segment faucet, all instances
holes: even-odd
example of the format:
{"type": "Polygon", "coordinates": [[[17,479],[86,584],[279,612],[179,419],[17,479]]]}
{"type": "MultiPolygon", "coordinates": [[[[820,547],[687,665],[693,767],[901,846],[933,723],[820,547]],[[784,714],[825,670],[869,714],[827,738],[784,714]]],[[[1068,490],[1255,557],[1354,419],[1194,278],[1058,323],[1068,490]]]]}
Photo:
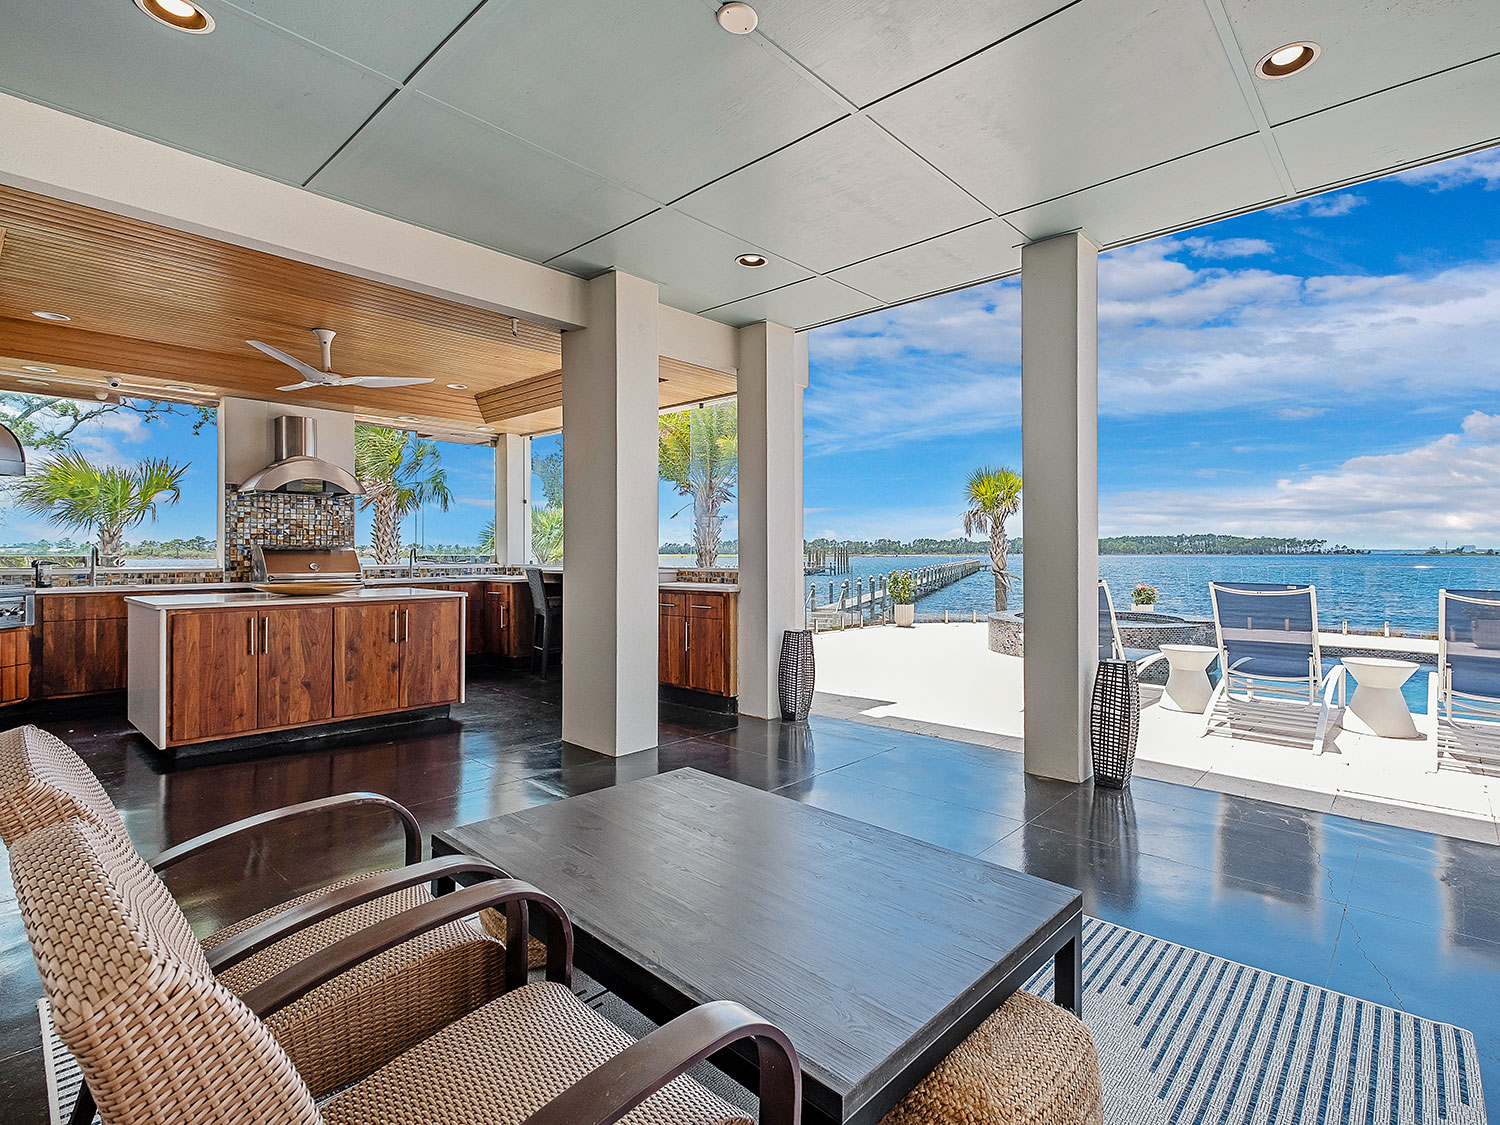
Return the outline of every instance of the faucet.
{"type": "Polygon", "coordinates": [[[96,545],[91,547],[90,552],[87,571],[88,575],[88,585],[92,586],[96,584],[97,580],[97,572],[100,562],[100,554],[99,547],[96,545]]]}
{"type": "Polygon", "coordinates": [[[418,550],[417,545],[413,544],[409,549],[408,566],[408,578],[415,578],[417,571],[417,558],[418,550]]]}

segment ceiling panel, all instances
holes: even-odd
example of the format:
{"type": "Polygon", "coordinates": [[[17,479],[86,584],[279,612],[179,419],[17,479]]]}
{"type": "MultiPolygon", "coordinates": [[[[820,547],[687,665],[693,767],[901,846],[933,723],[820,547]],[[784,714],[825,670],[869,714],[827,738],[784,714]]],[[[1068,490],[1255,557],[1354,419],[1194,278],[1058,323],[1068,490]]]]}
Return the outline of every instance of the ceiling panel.
{"type": "Polygon", "coordinates": [[[989,217],[984,209],[869,122],[851,117],[688,196],[677,205],[680,210],[822,273],[989,217]]]}
{"type": "Polygon", "coordinates": [[[736,238],[669,208],[642,218],[576,250],[546,263],[588,278],[615,269],[659,283],[661,302],[692,313],[809,277],[812,271],[770,254],[763,248],[736,238]],[[767,256],[767,265],[750,269],[736,263],[736,255],[752,251],[767,256]]]}
{"type": "Polygon", "coordinates": [[[1247,67],[1252,68],[1270,51],[1292,42],[1313,41],[1323,49],[1320,57],[1303,72],[1277,80],[1256,79],[1256,90],[1271,122],[1275,124],[1500,52],[1500,4],[1495,0],[1361,0],[1355,5],[1326,0],[1223,0],[1247,67]]]}
{"type": "Polygon", "coordinates": [[[1070,0],[1013,0],[1007,3],[974,4],[971,0],[923,0],[918,19],[912,6],[899,3],[871,3],[867,0],[826,0],[820,4],[801,0],[755,0],[760,19],[758,30],[854,103],[863,106],[998,41],[1065,6],[1070,0]]]}
{"type": "Polygon", "coordinates": [[[214,13],[234,7],[259,17],[392,78],[398,83],[405,81],[424,59],[468,16],[479,0],[424,0],[420,4],[392,3],[388,0],[326,0],[320,3],[296,0],[219,0],[211,6],[214,13]]]}
{"type": "Polygon", "coordinates": [[[877,307],[881,302],[848,286],[824,277],[813,277],[807,280],[706,311],[705,316],[736,327],[766,321],[800,329],[848,316],[877,307]]]}
{"type": "Polygon", "coordinates": [[[159,24],[128,3],[7,3],[0,7],[0,89],[218,160],[301,184],[345,141],[391,92],[393,86],[306,43],[227,8],[214,7],[217,29],[210,35],[187,35],[159,24]]]}
{"type": "Polygon", "coordinates": [[[1277,127],[1273,133],[1296,186],[1302,191],[1314,190],[1500,139],[1500,60],[1500,56],[1456,69],[1277,127]]]}
{"type": "Polygon", "coordinates": [[[1255,131],[1255,123],[1202,0],[1167,0],[1149,5],[1119,3],[1115,0],[1086,0],[1030,30],[877,105],[870,115],[994,210],[1005,213],[1255,131]],[[1169,43],[1170,72],[1157,62],[1169,43]]]}
{"type": "Polygon", "coordinates": [[[589,241],[654,209],[651,200],[593,175],[415,93],[402,92],[309,184],[314,190],[445,233],[539,262],[589,241]]]}
{"type": "Polygon", "coordinates": [[[546,2],[486,6],[419,74],[412,87],[666,203],[844,115],[841,102],[756,37],[729,35],[718,26],[711,9],[696,0],[638,0],[630,4],[600,4],[595,0],[552,0],[546,2]]]}
{"type": "Polygon", "coordinates": [[[1285,193],[1274,170],[1261,137],[1256,134],[1005,216],[1031,240],[1080,229],[1101,246],[1110,246],[1285,198],[1285,193]]]}
{"type": "Polygon", "coordinates": [[[1014,272],[1020,268],[1020,243],[1025,240],[1015,229],[1000,219],[992,219],[835,271],[833,277],[885,302],[900,301],[1014,272]]]}

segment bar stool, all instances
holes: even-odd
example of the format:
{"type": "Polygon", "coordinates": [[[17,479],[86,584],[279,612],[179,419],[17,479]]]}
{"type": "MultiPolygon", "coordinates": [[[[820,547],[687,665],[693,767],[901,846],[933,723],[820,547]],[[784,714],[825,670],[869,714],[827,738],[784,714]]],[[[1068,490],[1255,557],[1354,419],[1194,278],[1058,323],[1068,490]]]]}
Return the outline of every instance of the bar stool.
{"type": "Polygon", "coordinates": [[[562,594],[550,594],[546,589],[541,570],[537,567],[526,567],[525,571],[533,604],[533,634],[531,667],[532,673],[547,677],[551,656],[562,654],[562,594]]]}

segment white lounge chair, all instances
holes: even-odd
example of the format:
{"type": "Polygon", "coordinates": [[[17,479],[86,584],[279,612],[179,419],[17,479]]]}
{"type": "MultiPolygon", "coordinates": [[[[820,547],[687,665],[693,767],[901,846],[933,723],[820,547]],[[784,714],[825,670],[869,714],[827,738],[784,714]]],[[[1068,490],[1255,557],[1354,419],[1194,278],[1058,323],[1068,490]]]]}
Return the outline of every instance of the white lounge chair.
{"type": "Polygon", "coordinates": [[[1112,598],[1107,582],[1101,578],[1098,584],[1099,592],[1099,623],[1098,628],[1099,659],[1129,660],[1135,663],[1138,676],[1152,664],[1165,658],[1165,654],[1156,650],[1126,649],[1121,638],[1112,598]]]}
{"type": "MultiPolygon", "coordinates": [[[[1243,693],[1243,702],[1275,701],[1320,707],[1311,748],[1321,754],[1335,692],[1343,706],[1344,668],[1339,663],[1324,677],[1319,642],[1315,587],[1259,583],[1210,583],[1221,676],[1207,707],[1203,735],[1207,736],[1223,708],[1228,713],[1237,690],[1243,693]]],[[[1266,708],[1253,722],[1267,734],[1302,739],[1306,734],[1291,724],[1281,724],[1274,708],[1266,708]]]]}
{"type": "Polygon", "coordinates": [[[1500,590],[1473,589],[1439,590],[1437,670],[1429,677],[1429,720],[1434,750],[1434,770],[1440,767],[1445,750],[1451,757],[1461,748],[1467,757],[1500,758],[1500,590]],[[1464,734],[1462,748],[1457,736],[1464,734]]]}

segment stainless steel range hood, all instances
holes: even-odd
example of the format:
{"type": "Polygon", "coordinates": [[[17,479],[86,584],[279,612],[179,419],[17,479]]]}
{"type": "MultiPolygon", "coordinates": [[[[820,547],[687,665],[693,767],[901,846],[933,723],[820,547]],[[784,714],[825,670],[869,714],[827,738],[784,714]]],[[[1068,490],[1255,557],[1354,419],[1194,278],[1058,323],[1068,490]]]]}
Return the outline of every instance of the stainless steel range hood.
{"type": "Polygon", "coordinates": [[[239,487],[240,492],[303,492],[339,495],[363,493],[354,475],[339,466],[316,457],[316,420],[306,416],[284,415],[274,419],[274,447],[276,460],[243,482],[239,487]]]}

